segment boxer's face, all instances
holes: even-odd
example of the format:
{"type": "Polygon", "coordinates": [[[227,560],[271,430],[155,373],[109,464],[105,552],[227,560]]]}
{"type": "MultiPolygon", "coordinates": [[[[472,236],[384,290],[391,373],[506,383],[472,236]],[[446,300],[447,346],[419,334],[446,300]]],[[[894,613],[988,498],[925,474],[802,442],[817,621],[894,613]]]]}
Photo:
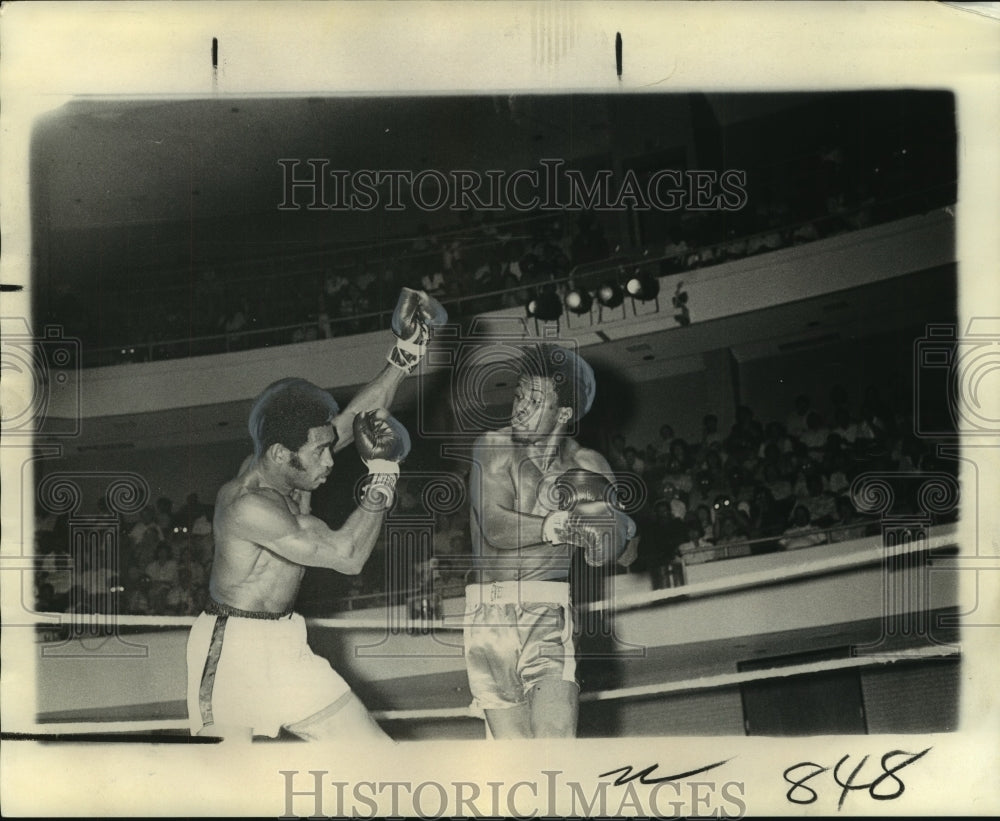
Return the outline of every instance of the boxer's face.
{"type": "Polygon", "coordinates": [[[563,424],[566,413],[559,405],[555,390],[550,379],[538,376],[520,377],[514,396],[511,421],[513,440],[520,443],[531,443],[549,435],[563,424]]]}
{"type": "Polygon", "coordinates": [[[334,463],[332,452],[337,436],[332,424],[310,429],[308,441],[291,457],[289,463],[292,475],[291,479],[293,486],[302,490],[314,490],[324,483],[330,474],[334,463]]]}

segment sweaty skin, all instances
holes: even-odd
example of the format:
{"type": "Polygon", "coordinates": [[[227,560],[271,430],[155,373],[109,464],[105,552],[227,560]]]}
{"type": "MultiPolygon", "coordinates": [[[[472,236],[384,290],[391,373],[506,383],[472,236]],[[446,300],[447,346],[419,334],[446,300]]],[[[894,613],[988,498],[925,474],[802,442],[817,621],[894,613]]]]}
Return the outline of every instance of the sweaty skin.
{"type": "Polygon", "coordinates": [[[552,390],[533,378],[521,380],[515,399],[510,427],[484,434],[475,444],[470,489],[470,513],[473,554],[483,582],[515,580],[563,580],[568,578],[573,547],[545,542],[542,537],[542,521],[550,510],[541,504],[543,482],[553,481],[567,470],[578,468],[602,474],[614,483],[614,476],[606,459],[596,451],[582,447],[570,437],[556,433],[561,411],[552,390]]]}
{"type": "Polygon", "coordinates": [[[383,511],[358,506],[339,530],[334,531],[318,518],[310,515],[310,493],[325,482],[334,465],[333,453],[353,442],[353,418],[361,411],[390,402],[404,375],[399,369],[387,366],[329,425],[310,429],[308,441],[290,458],[276,461],[268,453],[258,459],[248,458],[234,479],[222,486],[217,496],[214,522],[215,554],[209,585],[210,594],[216,601],[243,610],[281,613],[291,610],[307,567],[323,567],[350,575],[359,574],[374,547],[383,522],[383,511]]]}

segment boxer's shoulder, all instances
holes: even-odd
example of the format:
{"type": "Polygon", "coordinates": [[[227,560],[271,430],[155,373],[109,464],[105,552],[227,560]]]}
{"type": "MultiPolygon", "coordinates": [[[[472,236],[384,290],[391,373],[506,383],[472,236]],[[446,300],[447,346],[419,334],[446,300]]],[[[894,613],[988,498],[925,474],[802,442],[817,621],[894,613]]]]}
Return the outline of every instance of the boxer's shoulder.
{"type": "Polygon", "coordinates": [[[473,451],[475,459],[483,469],[497,469],[508,464],[513,457],[514,447],[511,438],[511,427],[485,432],[476,440],[473,451]]]}
{"type": "Polygon", "coordinates": [[[228,521],[240,521],[257,519],[262,516],[289,513],[289,502],[279,491],[243,477],[239,477],[223,487],[220,491],[217,502],[218,513],[228,521]]]}
{"type": "Polygon", "coordinates": [[[581,446],[571,439],[567,445],[567,449],[564,454],[564,460],[571,462],[571,467],[606,475],[610,470],[608,462],[598,451],[581,446]]]}

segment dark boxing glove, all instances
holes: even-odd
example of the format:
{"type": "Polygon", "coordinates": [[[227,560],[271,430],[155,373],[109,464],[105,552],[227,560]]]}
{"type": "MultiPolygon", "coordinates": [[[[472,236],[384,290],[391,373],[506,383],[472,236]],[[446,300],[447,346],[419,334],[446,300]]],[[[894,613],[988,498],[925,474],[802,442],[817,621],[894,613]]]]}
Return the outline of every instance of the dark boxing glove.
{"type": "Polygon", "coordinates": [[[543,505],[557,508],[544,519],[542,530],[543,539],[548,542],[570,544],[583,549],[585,561],[592,566],[600,566],[621,557],[630,539],[635,535],[635,523],[620,509],[613,484],[604,475],[581,469],[575,469],[566,472],[540,491],[548,498],[543,499],[543,505]]]}
{"type": "Polygon", "coordinates": [[[404,426],[384,409],[379,409],[357,414],[352,422],[356,447],[369,472],[370,480],[364,489],[362,505],[367,509],[383,511],[392,503],[399,474],[399,464],[410,451],[410,437],[404,426]]]}
{"type": "Polygon", "coordinates": [[[444,324],[447,320],[447,311],[438,301],[424,292],[403,287],[391,320],[391,329],[398,339],[386,358],[390,363],[406,372],[412,372],[426,351],[426,345],[432,328],[444,324]]]}
{"type": "Polygon", "coordinates": [[[404,426],[384,409],[379,409],[357,414],[352,422],[356,447],[370,474],[388,474],[399,475],[399,463],[403,461],[409,452],[411,446],[409,434],[404,426]]]}

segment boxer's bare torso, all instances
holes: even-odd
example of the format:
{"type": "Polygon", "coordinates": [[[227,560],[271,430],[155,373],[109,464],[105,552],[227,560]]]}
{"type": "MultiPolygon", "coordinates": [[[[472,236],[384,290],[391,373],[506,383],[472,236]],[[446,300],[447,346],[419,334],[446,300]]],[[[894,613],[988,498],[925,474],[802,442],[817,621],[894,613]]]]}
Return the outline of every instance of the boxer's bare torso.
{"type": "Polygon", "coordinates": [[[551,494],[550,486],[561,474],[573,469],[582,469],[610,476],[610,469],[605,459],[595,451],[583,447],[570,437],[559,437],[556,445],[536,446],[513,441],[510,427],[482,435],[476,445],[474,474],[470,511],[473,554],[483,582],[515,580],[563,580],[568,577],[573,547],[543,541],[541,533],[544,518],[553,508],[545,505],[545,497],[551,494]],[[521,515],[517,516],[492,515],[502,510],[521,515]]]}
{"type": "Polygon", "coordinates": [[[272,507],[277,518],[301,516],[298,501],[262,484],[260,476],[251,470],[233,479],[220,489],[217,499],[214,527],[216,547],[210,582],[210,593],[216,601],[244,610],[254,611],[285,612],[291,609],[305,571],[304,567],[289,560],[245,537],[245,524],[241,520],[241,501],[251,494],[259,505],[272,507]]]}

